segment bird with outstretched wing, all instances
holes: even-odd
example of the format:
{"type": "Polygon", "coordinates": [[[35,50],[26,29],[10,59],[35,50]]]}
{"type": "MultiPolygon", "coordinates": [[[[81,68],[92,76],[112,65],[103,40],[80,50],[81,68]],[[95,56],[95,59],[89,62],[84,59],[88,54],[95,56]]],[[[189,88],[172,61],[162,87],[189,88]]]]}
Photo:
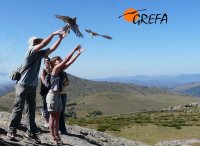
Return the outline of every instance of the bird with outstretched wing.
{"type": "Polygon", "coordinates": [[[77,36],[83,38],[83,35],[80,30],[79,27],[76,22],[77,18],[76,17],[72,18],[67,16],[55,15],[55,17],[61,20],[65,23],[67,24],[63,27],[63,29],[64,31],[69,32],[70,28],[76,35],[77,36]]]}
{"type": "Polygon", "coordinates": [[[113,38],[107,35],[104,35],[94,32],[89,29],[85,29],[86,32],[90,34],[91,34],[92,38],[94,36],[99,36],[103,37],[107,39],[111,39],[113,38]]]}

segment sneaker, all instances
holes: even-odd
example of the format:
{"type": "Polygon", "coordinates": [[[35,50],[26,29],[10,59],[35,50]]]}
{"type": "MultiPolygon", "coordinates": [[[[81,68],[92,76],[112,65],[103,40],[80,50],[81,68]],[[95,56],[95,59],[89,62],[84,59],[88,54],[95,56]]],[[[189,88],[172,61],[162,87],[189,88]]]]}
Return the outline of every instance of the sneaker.
{"type": "Polygon", "coordinates": [[[15,140],[16,134],[17,133],[12,132],[8,132],[7,135],[7,139],[13,141],[11,140],[15,140]]]}
{"type": "Polygon", "coordinates": [[[47,110],[43,110],[45,111],[42,111],[42,117],[45,118],[49,117],[49,114],[47,110]]]}
{"type": "Polygon", "coordinates": [[[24,136],[36,144],[41,144],[41,142],[37,135],[38,134],[25,133],[24,136]]]}
{"type": "Polygon", "coordinates": [[[62,131],[58,132],[62,135],[67,135],[67,131],[63,131],[61,132],[62,131]]]}
{"type": "Polygon", "coordinates": [[[47,123],[45,123],[43,127],[48,129],[49,128],[49,124],[47,123]]]}

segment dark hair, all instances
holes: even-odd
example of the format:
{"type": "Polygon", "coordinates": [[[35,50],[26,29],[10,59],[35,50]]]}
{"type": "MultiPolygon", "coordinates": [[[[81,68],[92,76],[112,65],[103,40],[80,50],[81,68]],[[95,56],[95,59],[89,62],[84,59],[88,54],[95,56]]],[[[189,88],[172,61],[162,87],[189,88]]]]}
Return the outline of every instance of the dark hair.
{"type": "Polygon", "coordinates": [[[45,56],[44,59],[44,64],[46,60],[50,61],[50,58],[47,56],[45,56]]]}
{"type": "Polygon", "coordinates": [[[33,40],[33,46],[40,44],[43,40],[44,39],[38,38],[37,38],[33,40]]]}
{"type": "Polygon", "coordinates": [[[56,56],[52,58],[51,57],[51,62],[53,62],[58,59],[62,59],[61,58],[60,56],[56,56]]]}
{"type": "Polygon", "coordinates": [[[60,56],[56,56],[52,58],[51,58],[50,62],[51,60],[51,66],[54,67],[54,63],[57,59],[61,59],[61,57],[60,56]]]}

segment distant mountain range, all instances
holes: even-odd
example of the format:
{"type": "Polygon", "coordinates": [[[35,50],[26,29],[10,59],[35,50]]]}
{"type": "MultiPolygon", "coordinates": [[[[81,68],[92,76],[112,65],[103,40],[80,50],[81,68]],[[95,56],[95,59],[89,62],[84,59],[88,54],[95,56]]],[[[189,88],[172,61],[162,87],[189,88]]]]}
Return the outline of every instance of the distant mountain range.
{"type": "MultiPolygon", "coordinates": [[[[95,81],[84,79],[71,75],[69,77],[70,85],[64,89],[68,96],[68,100],[67,104],[70,105],[75,106],[76,111],[78,116],[86,116],[89,112],[97,110],[101,111],[105,114],[114,114],[121,113],[134,112],[146,110],[153,110],[166,108],[170,106],[176,106],[180,104],[185,104],[193,102],[200,102],[200,98],[195,98],[188,96],[184,96],[167,90],[154,87],[149,87],[135,84],[131,83],[127,84],[127,83],[115,83],[104,81],[95,81]]],[[[14,100],[15,94],[14,90],[0,97],[0,110],[11,111],[14,100]]],[[[37,90],[37,95],[36,99],[37,105],[37,109],[41,109],[42,101],[39,93],[40,85],[39,83],[37,90]]]]}
{"type": "Polygon", "coordinates": [[[190,83],[179,86],[173,89],[172,91],[188,95],[196,96],[200,96],[200,82],[192,82],[194,83],[190,83]]]}
{"type": "Polygon", "coordinates": [[[84,79],[71,75],[69,75],[70,86],[65,90],[68,91],[70,95],[70,97],[72,97],[76,98],[80,96],[85,96],[101,92],[110,92],[125,93],[142,94],[142,95],[155,94],[168,93],[168,91],[155,87],[149,87],[135,84],[131,83],[116,83],[104,81],[95,81],[84,79]]]}
{"type": "Polygon", "coordinates": [[[96,79],[96,81],[102,81],[115,82],[132,83],[140,85],[149,86],[161,87],[166,88],[171,88],[169,89],[175,88],[184,84],[190,83],[193,82],[199,82],[200,80],[200,74],[181,74],[183,75],[173,76],[146,76],[142,75],[136,76],[118,77],[113,77],[101,79],[96,79]]]}
{"type": "Polygon", "coordinates": [[[15,83],[14,83],[10,81],[0,81],[0,96],[1,96],[13,90],[14,90],[15,83]]]}

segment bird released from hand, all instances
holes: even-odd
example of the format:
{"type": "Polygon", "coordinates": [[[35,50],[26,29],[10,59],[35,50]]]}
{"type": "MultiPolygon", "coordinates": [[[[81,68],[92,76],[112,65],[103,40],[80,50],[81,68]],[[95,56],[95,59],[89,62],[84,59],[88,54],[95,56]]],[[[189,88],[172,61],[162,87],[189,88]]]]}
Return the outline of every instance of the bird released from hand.
{"type": "Polygon", "coordinates": [[[76,17],[72,18],[67,16],[55,15],[55,17],[61,20],[65,23],[67,24],[63,27],[63,29],[65,32],[69,32],[70,28],[77,36],[82,38],[83,36],[83,35],[80,30],[79,27],[76,22],[77,18],[76,17]]]}
{"type": "Polygon", "coordinates": [[[95,36],[99,36],[103,37],[107,39],[111,39],[113,38],[107,35],[104,35],[94,32],[89,29],[85,29],[86,32],[90,33],[92,37],[95,36]]]}

